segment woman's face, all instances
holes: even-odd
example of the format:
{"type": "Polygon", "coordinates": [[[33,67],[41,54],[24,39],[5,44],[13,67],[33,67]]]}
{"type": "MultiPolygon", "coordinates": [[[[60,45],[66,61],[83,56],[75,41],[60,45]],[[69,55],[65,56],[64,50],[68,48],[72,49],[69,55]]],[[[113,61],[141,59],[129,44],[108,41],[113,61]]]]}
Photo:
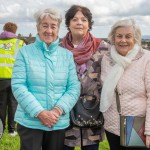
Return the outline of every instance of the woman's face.
{"type": "Polygon", "coordinates": [[[81,11],[78,11],[75,15],[70,21],[69,29],[70,29],[72,35],[75,36],[80,36],[84,37],[87,33],[89,29],[89,25],[88,20],[83,14],[81,11]]]}
{"type": "Polygon", "coordinates": [[[48,46],[57,39],[58,34],[59,30],[59,28],[58,21],[52,19],[48,16],[47,16],[42,19],[44,20],[42,20],[37,28],[38,33],[41,40],[45,42],[48,46]]]}
{"type": "Polygon", "coordinates": [[[116,49],[119,54],[123,56],[127,56],[126,55],[131,49],[133,49],[135,42],[133,31],[133,28],[131,27],[119,27],[116,31],[114,40],[116,49]]]}

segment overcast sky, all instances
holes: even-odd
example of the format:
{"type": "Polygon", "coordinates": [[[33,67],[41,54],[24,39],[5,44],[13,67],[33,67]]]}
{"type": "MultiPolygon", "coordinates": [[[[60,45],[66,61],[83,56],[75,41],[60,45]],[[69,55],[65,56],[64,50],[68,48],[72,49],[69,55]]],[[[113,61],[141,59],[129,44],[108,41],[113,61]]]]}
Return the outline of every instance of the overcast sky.
{"type": "Polygon", "coordinates": [[[63,21],[60,28],[59,37],[63,37],[67,31],[64,22],[64,15],[66,10],[73,4],[78,4],[86,6],[90,9],[93,15],[94,24],[93,27],[92,31],[91,31],[94,36],[99,37],[106,38],[110,30],[112,24],[116,21],[120,19],[129,17],[130,18],[134,18],[139,25],[141,29],[142,33],[142,35],[150,35],[150,0],[0,0],[0,32],[2,32],[2,29],[5,22],[11,21],[17,23],[18,27],[17,34],[19,33],[26,36],[30,34],[31,33],[34,37],[36,34],[36,28],[35,21],[33,15],[38,9],[52,7],[52,8],[56,8],[58,10],[62,13],[63,21]]]}

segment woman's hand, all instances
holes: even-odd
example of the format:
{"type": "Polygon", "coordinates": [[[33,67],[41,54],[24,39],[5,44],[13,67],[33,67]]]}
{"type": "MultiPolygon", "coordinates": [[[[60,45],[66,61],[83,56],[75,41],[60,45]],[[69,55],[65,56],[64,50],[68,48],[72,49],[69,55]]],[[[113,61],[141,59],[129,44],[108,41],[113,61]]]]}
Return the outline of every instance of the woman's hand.
{"type": "Polygon", "coordinates": [[[54,110],[49,111],[45,110],[41,112],[40,112],[37,117],[38,117],[42,124],[46,126],[51,127],[55,124],[56,124],[59,119],[59,114],[53,111],[54,110]]]}
{"type": "Polygon", "coordinates": [[[146,135],[146,144],[147,148],[150,148],[150,135],[146,135]]]}

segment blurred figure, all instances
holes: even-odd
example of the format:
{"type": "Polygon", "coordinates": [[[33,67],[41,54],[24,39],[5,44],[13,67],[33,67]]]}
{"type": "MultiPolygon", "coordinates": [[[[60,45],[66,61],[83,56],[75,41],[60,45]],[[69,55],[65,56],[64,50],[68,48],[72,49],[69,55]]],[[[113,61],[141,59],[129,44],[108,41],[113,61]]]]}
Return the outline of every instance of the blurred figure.
{"type": "Polygon", "coordinates": [[[146,142],[147,147],[150,147],[150,51],[146,50],[141,47],[141,33],[140,29],[133,19],[126,19],[118,21],[113,25],[109,34],[108,39],[112,45],[109,52],[104,56],[102,60],[101,79],[103,82],[103,86],[101,96],[101,101],[100,110],[103,112],[105,121],[104,126],[109,144],[110,146],[110,150],[146,150],[146,148],[126,148],[120,146],[120,121],[119,114],[117,110],[116,97],[115,91],[117,89],[121,105],[121,114],[125,116],[146,116],[145,128],[146,142]]]}
{"type": "MultiPolygon", "coordinates": [[[[92,14],[88,8],[83,6],[78,5],[74,5],[70,7],[66,13],[65,18],[66,27],[67,27],[69,32],[66,35],[63,39],[61,43],[61,46],[70,50],[73,54],[76,66],[78,77],[81,83],[81,95],[86,97],[87,98],[95,97],[95,95],[98,100],[100,99],[101,83],[99,79],[100,79],[100,70],[101,60],[103,56],[103,55],[107,50],[108,45],[104,40],[97,38],[93,37],[93,35],[89,32],[92,28],[93,22],[92,18],[92,14]]],[[[99,145],[100,144],[98,143],[104,139],[104,129],[102,128],[91,128],[87,129],[82,129],[83,139],[83,145],[82,150],[98,150],[99,145]]],[[[71,127],[70,128],[66,130],[65,146],[64,150],[73,150],[75,146],[81,146],[81,139],[80,128],[71,127]]]]}
{"type": "Polygon", "coordinates": [[[80,84],[77,77],[76,70],[74,62],[72,53],[66,49],[59,46],[59,41],[58,34],[60,26],[62,19],[60,14],[55,10],[48,8],[49,9],[39,10],[36,14],[35,12],[35,16],[37,27],[37,33],[35,42],[25,46],[21,48],[18,54],[14,67],[12,81],[12,88],[14,95],[18,101],[18,105],[17,110],[15,116],[15,120],[18,124],[17,129],[20,139],[21,150],[63,150],[64,140],[65,134],[65,130],[69,125],[69,113],[72,108],[75,104],[79,96],[80,90],[80,84]]]}
{"type": "Polygon", "coordinates": [[[6,126],[6,115],[8,119],[8,129],[9,135],[15,136],[17,133],[16,131],[15,133],[15,128],[14,115],[16,110],[17,104],[17,102],[14,97],[12,93],[11,86],[12,71],[13,67],[17,54],[19,50],[23,45],[23,41],[18,39],[17,38],[16,33],[17,29],[17,25],[16,24],[11,22],[7,22],[4,26],[3,29],[5,31],[0,34],[0,117],[2,121],[4,130],[6,126]],[[8,117],[7,115],[8,113],[8,117]]]}

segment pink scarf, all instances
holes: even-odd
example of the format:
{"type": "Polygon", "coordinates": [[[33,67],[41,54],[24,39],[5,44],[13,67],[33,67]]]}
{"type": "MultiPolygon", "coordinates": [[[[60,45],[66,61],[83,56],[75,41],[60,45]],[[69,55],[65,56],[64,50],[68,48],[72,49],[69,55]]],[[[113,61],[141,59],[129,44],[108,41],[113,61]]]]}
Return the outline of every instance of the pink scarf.
{"type": "Polygon", "coordinates": [[[72,37],[70,32],[68,32],[66,36],[63,39],[61,43],[61,46],[68,49],[69,50],[73,53],[74,58],[75,62],[79,65],[81,65],[85,63],[89,60],[90,60],[91,57],[98,47],[100,43],[101,39],[94,38],[89,32],[87,34],[83,39],[81,43],[75,48],[74,47],[71,41],[72,41],[72,37]]]}

